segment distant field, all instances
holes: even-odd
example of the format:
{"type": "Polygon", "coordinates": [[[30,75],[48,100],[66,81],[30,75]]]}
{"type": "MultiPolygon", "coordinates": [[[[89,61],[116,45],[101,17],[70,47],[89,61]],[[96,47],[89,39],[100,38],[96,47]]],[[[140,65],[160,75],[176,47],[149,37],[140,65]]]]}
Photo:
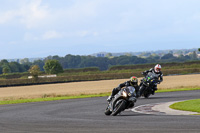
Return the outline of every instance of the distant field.
{"type": "MultiPolygon", "coordinates": [[[[119,79],[115,80],[107,80],[95,81],[75,82],[70,83],[50,84],[41,85],[27,86],[7,87],[0,88],[0,99],[7,99],[14,98],[12,99],[19,98],[32,98],[43,97],[46,95],[70,95],[91,94],[95,94],[102,93],[111,92],[113,88],[118,86],[120,83],[124,82],[129,79],[119,79]]],[[[164,81],[159,85],[158,86],[159,89],[172,89],[188,87],[200,87],[200,74],[192,74],[194,75],[190,75],[170,76],[166,76],[164,77],[164,81]]]]}

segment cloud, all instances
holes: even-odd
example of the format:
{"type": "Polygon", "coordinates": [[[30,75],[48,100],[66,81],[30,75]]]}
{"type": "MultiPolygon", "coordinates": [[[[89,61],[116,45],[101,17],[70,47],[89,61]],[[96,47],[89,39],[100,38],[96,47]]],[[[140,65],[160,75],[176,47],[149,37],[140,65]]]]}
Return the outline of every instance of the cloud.
{"type": "Polygon", "coordinates": [[[24,1],[24,0],[20,2],[15,2],[18,6],[11,8],[0,9],[0,25],[2,24],[13,25],[18,25],[23,26],[27,29],[29,30],[34,29],[39,31],[43,30],[50,30],[52,26],[54,29],[58,29],[63,26],[63,30],[69,30],[74,32],[78,32],[81,30],[86,30],[84,29],[79,29],[85,27],[90,27],[91,23],[93,23],[98,15],[100,6],[103,2],[99,0],[92,1],[88,0],[83,1],[79,0],[69,2],[69,6],[67,1],[63,3],[63,5],[59,8],[53,5],[53,2],[45,2],[41,0],[32,0],[24,1]]]}
{"type": "Polygon", "coordinates": [[[96,37],[100,35],[100,33],[98,32],[86,30],[83,30],[71,32],[59,32],[54,30],[51,30],[47,31],[43,32],[45,33],[40,34],[36,34],[33,32],[26,32],[24,35],[24,39],[25,41],[29,41],[34,40],[34,41],[39,40],[37,41],[42,40],[48,40],[55,39],[70,38],[80,38],[80,37],[82,38],[90,36],[96,37]]]}
{"type": "Polygon", "coordinates": [[[8,11],[4,13],[0,13],[0,24],[4,24],[9,21],[13,19],[16,15],[17,17],[17,13],[13,11],[8,11]]]}
{"type": "Polygon", "coordinates": [[[198,24],[200,21],[200,12],[197,13],[196,13],[192,16],[191,20],[196,21],[198,24]]]}
{"type": "Polygon", "coordinates": [[[30,28],[35,27],[41,24],[49,15],[48,6],[42,6],[41,4],[42,0],[35,0],[33,1],[20,9],[19,11],[20,17],[21,15],[20,22],[24,24],[25,24],[27,28],[30,28]]]}
{"type": "Polygon", "coordinates": [[[134,0],[121,1],[109,0],[59,0],[59,2],[52,0],[19,0],[15,1],[11,0],[7,0],[0,5],[0,18],[1,38],[0,43],[7,45],[11,41],[15,42],[15,41],[24,46],[29,46],[37,44],[40,45],[51,45],[59,44],[60,46],[65,44],[76,45],[80,44],[86,46],[93,44],[95,46],[100,44],[104,47],[119,45],[115,48],[120,50],[120,46],[131,44],[153,44],[156,42],[162,42],[182,40],[186,40],[192,38],[199,40],[199,25],[200,19],[199,0],[187,1],[189,0],[175,0],[177,1],[169,0],[155,0],[151,1],[147,0],[140,1],[134,0]]]}
{"type": "Polygon", "coordinates": [[[18,42],[16,41],[10,41],[9,44],[14,45],[18,44],[18,42]]]}
{"type": "Polygon", "coordinates": [[[24,41],[30,41],[35,40],[39,40],[39,37],[36,36],[32,33],[26,32],[28,33],[25,33],[24,37],[24,41]]]}
{"type": "Polygon", "coordinates": [[[62,33],[61,33],[54,31],[49,31],[45,32],[42,36],[42,39],[45,40],[54,39],[61,38],[65,35],[62,33]]]}
{"type": "Polygon", "coordinates": [[[56,31],[50,30],[52,31],[47,31],[42,34],[38,34],[40,35],[33,33],[35,32],[26,32],[24,36],[24,41],[37,41],[46,40],[55,39],[59,39],[63,37],[64,37],[64,33],[60,33],[56,31]]]}
{"type": "Polygon", "coordinates": [[[86,1],[76,1],[78,2],[74,3],[74,5],[64,10],[63,13],[59,12],[64,16],[67,17],[67,20],[76,21],[80,20],[81,19],[86,19],[88,17],[95,17],[97,15],[96,12],[97,7],[99,2],[91,1],[87,2],[89,1],[84,2],[86,1]]]}
{"type": "Polygon", "coordinates": [[[13,22],[17,23],[18,22],[24,25],[25,25],[26,28],[30,28],[37,27],[39,25],[41,25],[44,20],[49,16],[48,7],[49,6],[45,6],[41,5],[42,0],[32,0],[28,3],[24,3],[20,5],[21,6],[14,9],[6,11],[1,11],[0,14],[0,24],[4,24],[13,22]]]}

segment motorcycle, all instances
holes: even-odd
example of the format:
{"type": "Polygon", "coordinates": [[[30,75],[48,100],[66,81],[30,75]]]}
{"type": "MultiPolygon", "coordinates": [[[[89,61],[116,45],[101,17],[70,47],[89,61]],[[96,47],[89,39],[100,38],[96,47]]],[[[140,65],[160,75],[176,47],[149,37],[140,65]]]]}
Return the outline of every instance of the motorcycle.
{"type": "Polygon", "coordinates": [[[134,107],[135,102],[137,101],[136,96],[135,88],[131,86],[127,86],[129,87],[126,87],[122,89],[116,94],[112,100],[108,102],[108,105],[104,113],[106,114],[104,115],[108,115],[117,116],[115,115],[119,114],[126,109],[134,107]]]}
{"type": "Polygon", "coordinates": [[[152,72],[149,72],[146,76],[146,77],[141,80],[139,92],[141,92],[143,93],[139,95],[146,97],[144,98],[150,98],[148,97],[152,94],[154,95],[155,92],[154,87],[155,86],[160,83],[158,79],[158,75],[152,72]]]}

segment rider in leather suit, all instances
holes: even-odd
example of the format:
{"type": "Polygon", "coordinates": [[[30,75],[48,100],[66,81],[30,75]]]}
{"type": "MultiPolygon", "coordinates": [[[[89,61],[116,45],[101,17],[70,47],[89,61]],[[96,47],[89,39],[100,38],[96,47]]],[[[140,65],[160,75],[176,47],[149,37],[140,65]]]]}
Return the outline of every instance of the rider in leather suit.
{"type": "Polygon", "coordinates": [[[121,89],[122,88],[126,86],[133,86],[135,88],[136,92],[137,95],[139,88],[138,84],[138,80],[137,77],[133,76],[129,79],[131,80],[125,81],[127,82],[122,83],[117,87],[113,89],[111,96],[108,97],[107,101],[111,101],[113,99],[111,98],[115,98],[114,97],[121,89]]]}
{"type": "MultiPolygon", "coordinates": [[[[161,65],[159,64],[158,63],[155,67],[150,69],[151,70],[147,70],[141,73],[146,77],[146,75],[150,72],[152,72],[158,75],[159,81],[158,83],[161,83],[163,80],[163,75],[161,71],[161,65]]],[[[138,93],[137,92],[137,97],[140,97],[142,94],[144,90],[145,89],[140,89],[138,93]]],[[[157,85],[156,85],[152,88],[154,89],[153,94],[154,94],[157,89],[157,85]]]]}

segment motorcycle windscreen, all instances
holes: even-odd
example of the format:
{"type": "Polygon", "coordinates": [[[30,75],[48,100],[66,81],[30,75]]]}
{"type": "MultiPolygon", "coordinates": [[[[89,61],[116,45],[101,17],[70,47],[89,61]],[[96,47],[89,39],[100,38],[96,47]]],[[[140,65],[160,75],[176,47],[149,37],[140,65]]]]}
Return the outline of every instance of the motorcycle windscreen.
{"type": "Polygon", "coordinates": [[[152,79],[158,79],[158,75],[154,73],[150,72],[148,75],[148,77],[150,77],[152,79]]]}
{"type": "Polygon", "coordinates": [[[129,97],[130,96],[136,96],[135,88],[131,86],[128,86],[126,89],[126,91],[129,97]]]}

